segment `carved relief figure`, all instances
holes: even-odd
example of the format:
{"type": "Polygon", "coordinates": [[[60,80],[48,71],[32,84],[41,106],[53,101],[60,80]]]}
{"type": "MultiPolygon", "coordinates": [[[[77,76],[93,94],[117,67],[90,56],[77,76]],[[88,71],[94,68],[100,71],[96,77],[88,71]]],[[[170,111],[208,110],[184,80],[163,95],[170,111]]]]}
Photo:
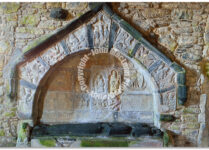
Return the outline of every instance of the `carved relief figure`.
{"type": "Polygon", "coordinates": [[[109,93],[115,95],[120,92],[121,88],[120,85],[121,87],[120,82],[120,78],[117,71],[113,70],[111,73],[109,80],[109,93]]]}
{"type": "Polygon", "coordinates": [[[105,91],[105,83],[102,75],[101,74],[97,74],[94,82],[94,86],[92,87],[94,87],[94,91],[100,93],[105,91]]]}
{"type": "Polygon", "coordinates": [[[131,84],[131,88],[134,89],[145,89],[146,87],[146,83],[142,74],[138,72],[136,72],[136,75],[133,80],[131,84]]]}

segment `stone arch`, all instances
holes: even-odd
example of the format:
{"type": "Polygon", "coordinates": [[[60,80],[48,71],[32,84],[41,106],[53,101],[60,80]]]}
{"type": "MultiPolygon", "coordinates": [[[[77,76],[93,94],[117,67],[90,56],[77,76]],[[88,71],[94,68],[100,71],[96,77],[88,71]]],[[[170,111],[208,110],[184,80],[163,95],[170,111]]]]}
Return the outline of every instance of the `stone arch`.
{"type": "MultiPolygon", "coordinates": [[[[145,72],[150,76],[155,84],[155,94],[160,96],[160,108],[155,111],[159,114],[169,114],[176,110],[176,104],[183,104],[186,100],[185,70],[177,64],[169,59],[142,37],[142,35],[116,14],[105,4],[96,7],[56,32],[37,44],[37,45],[27,50],[19,51],[19,53],[14,55],[5,70],[5,76],[9,75],[12,78],[8,79],[9,89],[8,94],[10,99],[16,99],[18,102],[18,115],[21,120],[33,120],[32,112],[34,104],[34,99],[37,98],[35,94],[40,82],[49,70],[49,69],[69,55],[85,50],[89,49],[105,47],[109,49],[115,48],[121,51],[128,58],[144,67],[145,72]]],[[[159,120],[161,116],[156,116],[157,118],[159,120]]]]}

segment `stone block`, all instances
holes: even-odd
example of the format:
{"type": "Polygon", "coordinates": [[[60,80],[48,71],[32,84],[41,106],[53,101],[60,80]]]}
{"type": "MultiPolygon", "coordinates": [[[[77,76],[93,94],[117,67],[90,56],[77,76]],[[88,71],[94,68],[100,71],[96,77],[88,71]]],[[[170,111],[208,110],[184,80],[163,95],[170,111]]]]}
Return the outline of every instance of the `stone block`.
{"type": "MultiPolygon", "coordinates": [[[[127,52],[131,49],[134,49],[134,47],[137,42],[138,41],[134,39],[133,36],[128,33],[128,31],[127,31],[122,28],[120,28],[117,33],[115,39],[115,41],[113,47],[122,51],[126,53],[129,53],[127,52]]],[[[133,32],[135,31],[131,31],[129,32],[133,32]]],[[[131,28],[130,30],[132,30],[131,28]]]]}
{"type": "Polygon", "coordinates": [[[177,46],[177,43],[174,38],[173,40],[170,35],[165,35],[167,36],[163,36],[159,38],[159,43],[167,48],[169,48],[167,49],[173,52],[176,48],[177,46]]]}
{"type": "Polygon", "coordinates": [[[200,109],[199,108],[195,108],[189,107],[191,108],[184,108],[183,113],[191,113],[189,114],[193,113],[196,114],[200,113],[200,109]]]}
{"type": "Polygon", "coordinates": [[[7,54],[11,49],[11,45],[9,41],[0,41],[0,54],[7,54]]]}
{"type": "Polygon", "coordinates": [[[62,5],[62,3],[56,2],[48,2],[47,4],[46,2],[46,7],[49,8],[55,8],[63,6],[62,5]]]}
{"type": "Polygon", "coordinates": [[[64,39],[66,44],[71,52],[77,51],[83,49],[81,50],[88,49],[89,47],[89,46],[87,34],[87,27],[85,26],[83,26],[73,32],[73,34],[71,34],[65,39],[64,39]]]}
{"type": "Polygon", "coordinates": [[[177,83],[181,85],[184,85],[186,82],[186,77],[185,72],[179,72],[181,73],[177,73],[177,83]]]}
{"type": "Polygon", "coordinates": [[[153,111],[153,97],[149,95],[131,95],[127,96],[123,96],[121,99],[121,110],[124,111],[153,111]]]}
{"type": "Polygon", "coordinates": [[[206,117],[205,113],[200,113],[198,116],[198,122],[205,123],[206,121],[206,117]]]}
{"type": "Polygon", "coordinates": [[[135,111],[120,111],[118,115],[118,120],[116,121],[123,122],[138,122],[149,123],[153,123],[154,121],[154,113],[152,112],[135,111]]]}
{"type": "Polygon", "coordinates": [[[170,10],[166,9],[161,9],[155,10],[157,9],[148,8],[150,9],[144,9],[144,11],[142,11],[143,16],[146,18],[157,18],[166,16],[170,15],[170,10]]]}
{"type": "Polygon", "coordinates": [[[200,99],[200,109],[203,114],[205,111],[206,106],[207,96],[206,94],[201,94],[200,99]]]}
{"type": "Polygon", "coordinates": [[[25,15],[27,16],[23,16],[20,21],[20,24],[24,25],[28,25],[35,26],[39,23],[40,19],[40,16],[36,15],[25,15]]]}
{"type": "Polygon", "coordinates": [[[45,20],[47,21],[42,21],[38,24],[38,28],[42,29],[46,29],[45,30],[47,29],[52,30],[58,29],[56,28],[61,27],[61,22],[60,22],[53,20],[45,20]]]}
{"type": "Polygon", "coordinates": [[[168,128],[171,130],[180,130],[181,128],[181,124],[179,123],[173,122],[175,123],[171,123],[173,124],[168,128]]]}
{"type": "Polygon", "coordinates": [[[4,63],[5,57],[2,55],[0,55],[0,70],[3,70],[4,63]]]}
{"type": "Polygon", "coordinates": [[[32,8],[36,8],[40,9],[45,7],[45,3],[39,2],[35,3],[37,2],[33,2],[32,4],[32,8]]]}
{"type": "MultiPolygon", "coordinates": [[[[200,125],[199,123],[185,123],[187,124],[183,124],[182,123],[181,128],[194,129],[199,129],[200,125]]],[[[179,124],[179,126],[180,126],[180,125],[179,124]]]]}
{"type": "Polygon", "coordinates": [[[198,122],[198,116],[194,114],[184,114],[181,116],[181,120],[184,122],[198,122]]]}
{"type": "Polygon", "coordinates": [[[175,19],[186,20],[192,20],[193,15],[193,11],[188,9],[175,9],[172,11],[172,15],[175,19]]]}
{"type": "Polygon", "coordinates": [[[20,7],[20,3],[1,3],[0,5],[0,9],[2,9],[4,13],[8,13],[8,14],[17,12],[20,7]]]}
{"type": "Polygon", "coordinates": [[[179,36],[178,39],[178,43],[180,46],[191,45],[196,44],[198,40],[197,37],[193,36],[179,36]]]}
{"type": "Polygon", "coordinates": [[[194,139],[195,138],[199,135],[198,134],[199,130],[197,129],[186,129],[181,133],[184,135],[194,139]]]}
{"type": "Polygon", "coordinates": [[[179,91],[177,91],[178,97],[177,95],[178,101],[178,103],[182,105],[183,104],[184,104],[187,98],[187,90],[186,86],[182,85],[179,85],[177,90],[179,91]]]}
{"type": "Polygon", "coordinates": [[[110,34],[111,26],[111,21],[106,15],[100,14],[102,15],[98,15],[97,20],[98,21],[93,24],[92,23],[93,40],[94,44],[93,42],[95,48],[104,47],[108,47],[109,38],[110,34]],[[105,19],[105,24],[104,22],[105,19]]]}
{"type": "Polygon", "coordinates": [[[63,59],[66,55],[66,54],[60,43],[57,44],[49,49],[49,50],[42,54],[41,57],[49,66],[53,66],[54,65],[62,60],[63,60],[63,59]]]}

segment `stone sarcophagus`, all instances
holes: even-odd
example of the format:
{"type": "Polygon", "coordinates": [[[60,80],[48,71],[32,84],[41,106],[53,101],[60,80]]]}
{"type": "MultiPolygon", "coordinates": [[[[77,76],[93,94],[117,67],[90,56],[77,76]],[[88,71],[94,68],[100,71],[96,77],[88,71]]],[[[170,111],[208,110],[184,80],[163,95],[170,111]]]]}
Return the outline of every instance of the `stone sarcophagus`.
{"type": "MultiPolygon", "coordinates": [[[[18,115],[21,122],[34,128],[34,131],[39,132],[37,126],[43,125],[72,124],[85,124],[90,123],[97,124],[100,128],[103,121],[102,127],[109,123],[108,128],[112,123],[145,124],[158,128],[163,131],[162,124],[166,121],[171,121],[175,119],[172,115],[178,106],[183,104],[186,100],[185,70],[176,63],[169,59],[142,37],[142,35],[116,14],[105,4],[97,6],[88,12],[46,38],[37,45],[28,50],[20,51],[12,58],[5,71],[12,78],[7,80],[10,87],[8,90],[9,99],[18,101],[18,115]]],[[[19,138],[19,143],[25,143],[24,138],[19,138]]],[[[153,133],[150,128],[146,128],[149,133],[153,133]]],[[[40,127],[40,133],[44,129],[40,127]]],[[[133,132],[129,131],[127,135],[133,132]]]]}

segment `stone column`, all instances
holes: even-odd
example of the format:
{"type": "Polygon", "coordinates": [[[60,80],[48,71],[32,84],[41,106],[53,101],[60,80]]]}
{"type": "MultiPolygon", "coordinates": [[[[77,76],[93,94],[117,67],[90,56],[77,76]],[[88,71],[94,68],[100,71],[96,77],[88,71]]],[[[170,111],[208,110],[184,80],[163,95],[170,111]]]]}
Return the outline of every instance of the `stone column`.
{"type": "Polygon", "coordinates": [[[207,96],[206,94],[202,94],[200,97],[200,108],[201,112],[198,116],[198,121],[200,124],[200,126],[198,138],[198,147],[208,147],[208,129],[207,125],[208,127],[206,120],[207,109],[206,108],[207,96]]]}

